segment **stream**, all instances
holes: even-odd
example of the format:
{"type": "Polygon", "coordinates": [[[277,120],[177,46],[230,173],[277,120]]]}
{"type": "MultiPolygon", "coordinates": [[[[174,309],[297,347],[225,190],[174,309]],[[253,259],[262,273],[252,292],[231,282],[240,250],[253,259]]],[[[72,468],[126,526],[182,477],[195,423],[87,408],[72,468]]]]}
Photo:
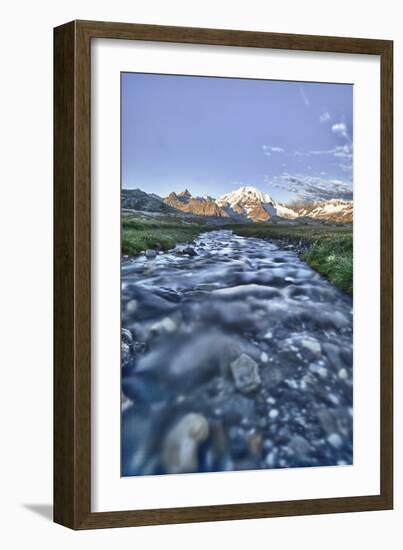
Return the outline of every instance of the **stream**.
{"type": "Polygon", "coordinates": [[[122,476],[276,468],[346,465],[353,461],[353,412],[352,355],[353,323],[352,298],[337,289],[300,259],[290,246],[281,250],[273,243],[256,238],[235,236],[231,231],[221,230],[202,234],[190,245],[179,245],[169,252],[153,255],[152,251],[122,263],[122,461],[122,476]]]}

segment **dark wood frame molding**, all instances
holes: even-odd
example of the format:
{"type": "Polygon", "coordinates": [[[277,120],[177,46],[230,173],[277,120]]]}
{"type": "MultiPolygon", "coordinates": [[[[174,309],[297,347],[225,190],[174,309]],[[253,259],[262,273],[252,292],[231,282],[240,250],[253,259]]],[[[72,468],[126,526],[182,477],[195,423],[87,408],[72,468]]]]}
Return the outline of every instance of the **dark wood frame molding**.
{"type": "Polygon", "coordinates": [[[393,267],[393,42],[384,40],[300,35],[85,21],[73,21],[54,29],[54,293],[54,521],[73,529],[99,528],[301,515],[391,509],[393,504],[393,267]],[[91,488],[90,343],[91,320],[90,311],[90,230],[91,208],[90,185],[90,62],[92,38],[104,38],[299,50],[377,55],[381,60],[381,355],[381,487],[378,495],[291,501],[92,513],[90,502],[91,488]]]}

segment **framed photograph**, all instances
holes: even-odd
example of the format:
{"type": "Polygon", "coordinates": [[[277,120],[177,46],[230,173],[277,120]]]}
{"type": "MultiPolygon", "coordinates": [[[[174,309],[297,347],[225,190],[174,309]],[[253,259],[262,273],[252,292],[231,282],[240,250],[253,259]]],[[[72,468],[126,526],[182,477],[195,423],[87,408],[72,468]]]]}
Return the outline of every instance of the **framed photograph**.
{"type": "Polygon", "coordinates": [[[74,21],[54,29],[54,292],[54,521],[74,529],[82,529],[391,509],[393,505],[392,328],[393,42],[380,40],[81,21],[74,21]]]}

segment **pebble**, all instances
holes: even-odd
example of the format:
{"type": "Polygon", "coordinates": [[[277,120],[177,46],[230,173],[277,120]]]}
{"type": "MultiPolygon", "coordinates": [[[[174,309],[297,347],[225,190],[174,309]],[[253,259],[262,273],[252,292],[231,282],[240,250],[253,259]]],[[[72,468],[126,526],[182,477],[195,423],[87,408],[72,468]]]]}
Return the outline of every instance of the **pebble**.
{"type": "Polygon", "coordinates": [[[279,413],[280,412],[276,409],[272,409],[269,411],[269,415],[268,415],[270,419],[274,419],[278,417],[279,413]]]}
{"type": "Polygon", "coordinates": [[[259,456],[261,453],[263,446],[263,441],[262,437],[260,433],[254,433],[249,436],[248,441],[248,445],[250,453],[255,456],[259,456]]]}
{"type": "Polygon", "coordinates": [[[336,433],[332,433],[327,437],[327,441],[335,448],[338,449],[342,446],[343,442],[341,437],[340,435],[336,433]]]}
{"type": "Polygon", "coordinates": [[[293,435],[289,444],[289,445],[296,455],[300,458],[304,458],[312,449],[312,448],[309,442],[303,437],[299,435],[293,435]]]}
{"type": "Polygon", "coordinates": [[[171,318],[167,317],[166,317],[161,320],[153,324],[150,328],[151,331],[154,332],[158,334],[167,333],[171,333],[175,332],[177,328],[176,324],[171,318]]]}
{"type": "Polygon", "coordinates": [[[276,453],[273,451],[269,453],[268,454],[266,457],[266,462],[267,466],[272,467],[274,466],[276,457],[276,453]]]}
{"type": "Polygon", "coordinates": [[[122,393],[121,402],[121,409],[123,413],[133,405],[133,401],[127,397],[122,393]]]}
{"type": "Polygon", "coordinates": [[[269,359],[269,357],[267,353],[266,352],[262,352],[260,356],[260,358],[263,363],[267,363],[269,359]]]}
{"type": "Polygon", "coordinates": [[[126,311],[128,314],[132,314],[136,312],[138,308],[138,304],[137,300],[133,299],[126,304],[126,311]]]}
{"type": "Polygon", "coordinates": [[[345,368],[341,368],[338,373],[338,377],[343,380],[346,380],[348,377],[348,373],[346,369],[345,368]]]}
{"type": "Polygon", "coordinates": [[[303,339],[301,342],[302,345],[311,352],[314,356],[319,357],[321,353],[321,347],[320,343],[313,339],[303,339]]]}
{"type": "Polygon", "coordinates": [[[298,383],[293,379],[286,379],[285,382],[291,389],[298,389],[298,383]]]}
{"type": "Polygon", "coordinates": [[[328,399],[332,404],[337,405],[341,402],[340,401],[338,397],[334,394],[333,393],[329,393],[328,395],[328,399]]]}
{"type": "Polygon", "coordinates": [[[323,366],[316,364],[311,364],[309,368],[310,371],[316,374],[323,378],[326,378],[328,373],[327,369],[323,366]]]}

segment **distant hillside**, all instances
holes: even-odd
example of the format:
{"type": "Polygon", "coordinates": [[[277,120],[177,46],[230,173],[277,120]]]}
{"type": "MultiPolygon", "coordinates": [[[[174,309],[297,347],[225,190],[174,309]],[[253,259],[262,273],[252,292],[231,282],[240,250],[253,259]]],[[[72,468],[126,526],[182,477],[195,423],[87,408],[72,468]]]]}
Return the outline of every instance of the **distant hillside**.
{"type": "Polygon", "coordinates": [[[165,213],[173,213],[176,211],[165,203],[162,198],[154,194],[149,194],[139,189],[122,189],[121,194],[121,204],[122,208],[141,211],[165,213]]]}

